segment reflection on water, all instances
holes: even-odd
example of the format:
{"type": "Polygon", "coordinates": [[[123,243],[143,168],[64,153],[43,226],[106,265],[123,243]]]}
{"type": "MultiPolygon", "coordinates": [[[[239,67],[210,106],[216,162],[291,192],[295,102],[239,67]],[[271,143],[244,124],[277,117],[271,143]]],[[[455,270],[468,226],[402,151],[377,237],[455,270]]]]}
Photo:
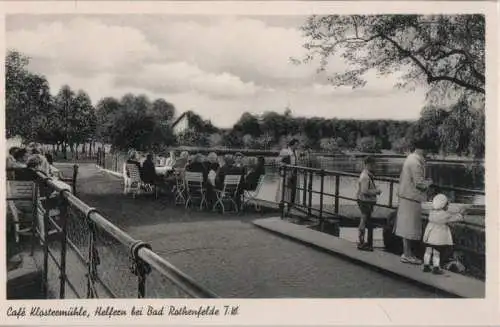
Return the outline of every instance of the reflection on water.
{"type": "MultiPolygon", "coordinates": [[[[470,164],[440,163],[428,162],[426,170],[427,178],[432,179],[434,183],[443,186],[448,186],[479,190],[484,190],[484,166],[481,164],[470,164]]],[[[352,159],[346,156],[342,157],[327,158],[323,157],[317,159],[318,168],[348,172],[357,174],[361,172],[362,168],[362,159],[352,159]]],[[[401,170],[404,159],[394,158],[377,158],[376,175],[381,176],[398,178],[401,170]]],[[[275,200],[279,182],[279,176],[277,168],[268,167],[264,186],[259,197],[266,200],[275,200]]],[[[456,202],[474,204],[485,204],[485,200],[484,196],[458,192],[453,193],[444,191],[449,196],[456,202]]],[[[357,178],[353,177],[341,177],[339,187],[341,196],[350,197],[355,197],[357,188],[357,178]]],[[[378,200],[378,204],[389,204],[389,182],[376,181],[377,185],[383,191],[378,200]]],[[[335,193],[335,178],[332,176],[325,176],[324,189],[325,193],[335,193]]],[[[315,176],[313,180],[313,189],[319,191],[320,189],[320,176],[315,176]]],[[[397,193],[397,183],[394,187],[392,203],[396,205],[398,200],[397,193]]],[[[313,204],[319,204],[319,194],[313,194],[313,204]]],[[[303,197],[303,193],[299,190],[297,196],[302,203],[303,197]]],[[[353,203],[352,201],[341,199],[339,204],[353,203]]],[[[303,177],[299,177],[299,188],[302,187],[303,177]]],[[[333,200],[331,196],[331,200],[325,197],[324,201],[329,202],[333,200]]]]}

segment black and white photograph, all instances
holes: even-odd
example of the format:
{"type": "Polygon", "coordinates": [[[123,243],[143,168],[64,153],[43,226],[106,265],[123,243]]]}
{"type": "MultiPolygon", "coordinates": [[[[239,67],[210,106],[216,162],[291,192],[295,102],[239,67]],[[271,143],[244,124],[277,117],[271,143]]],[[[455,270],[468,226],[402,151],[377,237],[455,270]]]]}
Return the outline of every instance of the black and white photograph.
{"type": "MultiPolygon", "coordinates": [[[[107,299],[486,299],[492,249],[488,245],[487,212],[498,204],[487,199],[486,189],[496,193],[495,181],[485,177],[498,167],[486,168],[487,132],[494,132],[496,103],[487,104],[487,94],[487,74],[498,72],[496,67],[487,68],[486,15],[483,9],[461,13],[331,13],[273,14],[151,13],[10,13],[5,15],[5,209],[6,300],[107,299]]],[[[200,315],[196,308],[143,305],[142,315],[200,315]]],[[[29,309],[26,315],[67,316],[83,314],[73,308],[29,309]]],[[[90,316],[121,316],[120,308],[106,305],[91,311],[90,316]]],[[[239,315],[237,305],[221,309],[225,315],[239,315]]],[[[212,315],[218,308],[207,305],[202,314],[212,315]]],[[[21,315],[20,309],[11,308],[10,316],[21,315]]],[[[498,232],[498,222],[488,227],[498,232]]]]}

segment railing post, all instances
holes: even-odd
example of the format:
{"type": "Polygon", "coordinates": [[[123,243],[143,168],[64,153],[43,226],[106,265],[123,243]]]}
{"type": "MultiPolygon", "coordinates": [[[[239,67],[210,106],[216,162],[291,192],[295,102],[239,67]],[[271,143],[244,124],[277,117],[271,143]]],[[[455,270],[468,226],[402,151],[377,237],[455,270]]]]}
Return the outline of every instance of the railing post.
{"type": "Polygon", "coordinates": [[[389,190],[389,207],[392,207],[393,203],[394,184],[394,182],[392,181],[390,181],[389,190]]]}
{"type": "Polygon", "coordinates": [[[335,204],[334,211],[338,216],[339,210],[339,204],[340,186],[340,176],[341,175],[337,174],[335,176],[335,204]]]}
{"type": "Polygon", "coordinates": [[[118,156],[116,153],[114,156],[115,161],[114,159],[114,171],[117,172],[118,172],[118,156]]]}
{"type": "Polygon", "coordinates": [[[76,185],[78,172],[79,166],[76,164],[75,163],[73,167],[72,184],[72,191],[73,195],[77,196],[76,191],[76,185]]]}
{"type": "Polygon", "coordinates": [[[36,233],[38,217],[38,197],[40,186],[41,184],[36,180],[33,182],[35,183],[35,187],[32,200],[33,202],[32,221],[31,232],[32,240],[31,244],[30,255],[33,256],[34,254],[36,240],[36,236],[37,232],[36,233]]]}
{"type": "Polygon", "coordinates": [[[280,207],[281,214],[281,218],[284,219],[285,215],[285,189],[287,188],[286,181],[286,165],[285,167],[284,165],[280,167],[282,188],[281,191],[281,199],[279,207],[280,207]]]}
{"type": "MultiPolygon", "coordinates": [[[[48,229],[49,221],[49,215],[50,213],[48,204],[48,200],[49,199],[45,198],[45,205],[41,206],[44,210],[43,215],[43,225],[41,231],[44,236],[40,238],[43,239],[43,271],[42,280],[43,292],[46,298],[48,293],[48,270],[49,248],[49,227],[48,229]]],[[[38,198],[36,204],[34,205],[38,206],[38,198]]]]}
{"type": "Polygon", "coordinates": [[[307,175],[307,171],[305,170],[301,173],[303,173],[303,177],[302,194],[303,206],[306,207],[307,200],[306,195],[307,175]]]}
{"type": "Polygon", "coordinates": [[[308,190],[309,194],[308,195],[308,216],[311,217],[312,213],[312,197],[313,191],[313,171],[310,171],[309,173],[308,190]]]}
{"type": "Polygon", "coordinates": [[[319,215],[320,225],[320,229],[323,230],[324,225],[323,210],[324,190],[324,179],[325,173],[324,169],[321,169],[320,176],[321,179],[320,184],[320,204],[319,215]]]}
{"type": "Polygon", "coordinates": [[[88,257],[89,259],[87,265],[87,298],[95,298],[96,296],[94,289],[94,281],[97,276],[97,267],[100,263],[99,253],[96,247],[96,243],[97,233],[96,226],[95,222],[90,219],[90,216],[92,213],[98,211],[94,208],[90,208],[86,214],[86,218],[89,228],[89,240],[88,257]]]}
{"type": "Polygon", "coordinates": [[[60,194],[60,205],[59,212],[60,210],[59,218],[61,226],[61,255],[60,268],[61,266],[60,273],[60,287],[59,298],[64,300],[65,296],[66,276],[66,264],[67,242],[67,232],[68,210],[68,204],[66,199],[64,195],[63,196],[64,192],[70,192],[67,190],[62,190],[60,194]]]}
{"type": "Polygon", "coordinates": [[[106,169],[106,156],[105,149],[103,146],[102,155],[102,163],[101,167],[105,169],[106,169]]]}
{"type": "Polygon", "coordinates": [[[147,276],[151,271],[150,265],[143,261],[139,256],[139,249],[144,248],[152,249],[151,245],[141,241],[137,241],[130,247],[131,272],[137,276],[138,278],[137,294],[138,298],[145,298],[146,294],[146,282],[147,276]]]}

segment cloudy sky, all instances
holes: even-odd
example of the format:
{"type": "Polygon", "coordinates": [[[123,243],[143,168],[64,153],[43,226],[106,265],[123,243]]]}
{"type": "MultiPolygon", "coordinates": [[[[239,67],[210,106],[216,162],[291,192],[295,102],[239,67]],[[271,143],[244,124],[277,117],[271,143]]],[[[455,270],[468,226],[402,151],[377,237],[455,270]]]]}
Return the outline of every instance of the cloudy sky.
{"type": "MultiPolygon", "coordinates": [[[[304,40],[299,29],[306,17],[300,16],[196,16],[174,15],[62,15],[58,16],[40,15],[12,15],[7,17],[7,47],[19,50],[32,58],[29,69],[46,76],[54,94],[65,83],[76,89],[84,89],[96,104],[104,96],[120,97],[128,92],[147,95],[152,99],[163,98],[175,105],[179,113],[191,109],[221,127],[231,126],[245,111],[260,113],[270,110],[283,112],[288,105],[295,116],[308,116],[373,119],[381,118],[400,119],[416,119],[424,102],[424,90],[404,91],[394,89],[397,76],[378,78],[373,73],[367,76],[368,84],[364,89],[334,88],[328,85],[326,76],[317,74],[315,65],[292,65],[289,57],[300,57],[306,52],[302,47],[304,40]]],[[[331,61],[329,71],[343,70],[347,68],[341,59],[331,61]]]]}

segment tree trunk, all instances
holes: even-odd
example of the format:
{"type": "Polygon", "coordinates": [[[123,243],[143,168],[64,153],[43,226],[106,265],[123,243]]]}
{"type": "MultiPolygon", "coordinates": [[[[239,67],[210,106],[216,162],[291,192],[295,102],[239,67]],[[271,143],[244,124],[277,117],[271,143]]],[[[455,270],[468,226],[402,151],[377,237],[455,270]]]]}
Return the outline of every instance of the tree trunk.
{"type": "Polygon", "coordinates": [[[65,161],[66,160],[68,159],[67,154],[67,143],[65,142],[62,143],[62,148],[64,156],[65,161]]]}

